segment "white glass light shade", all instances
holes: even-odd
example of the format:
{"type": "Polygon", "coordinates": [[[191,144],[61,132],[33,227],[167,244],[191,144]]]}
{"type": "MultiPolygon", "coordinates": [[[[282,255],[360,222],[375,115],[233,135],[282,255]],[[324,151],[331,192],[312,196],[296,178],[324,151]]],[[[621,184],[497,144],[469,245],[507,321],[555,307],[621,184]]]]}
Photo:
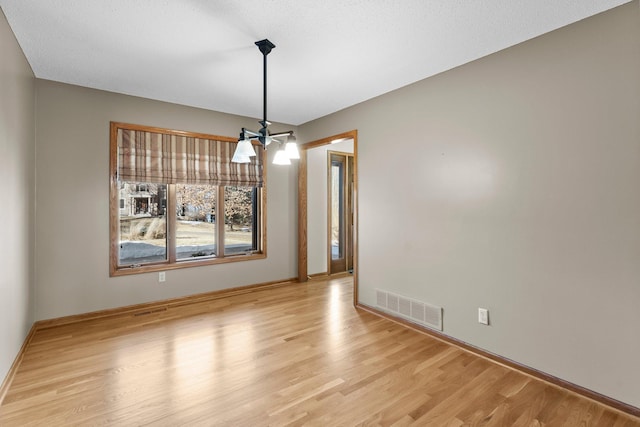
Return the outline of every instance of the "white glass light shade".
{"type": "Polygon", "coordinates": [[[254,148],[250,140],[240,140],[237,145],[236,152],[239,155],[243,157],[251,157],[256,156],[256,153],[254,148]]]}
{"type": "Polygon", "coordinates": [[[250,141],[251,140],[239,140],[236,149],[232,158],[232,162],[237,163],[250,163],[250,156],[256,156],[255,151],[250,141]]]}
{"type": "Polygon", "coordinates": [[[299,159],[300,157],[299,151],[296,142],[287,142],[285,146],[285,152],[288,158],[291,159],[299,159]]]}
{"type": "Polygon", "coordinates": [[[232,159],[232,162],[235,163],[250,163],[251,161],[249,157],[246,157],[234,155],[232,159]]]}
{"type": "Polygon", "coordinates": [[[276,153],[274,157],[273,164],[280,165],[290,165],[291,163],[289,158],[286,153],[284,149],[280,148],[276,153]]]}
{"type": "Polygon", "coordinates": [[[235,163],[250,163],[250,157],[248,156],[243,156],[239,154],[239,151],[237,147],[232,158],[232,162],[235,163]]]}

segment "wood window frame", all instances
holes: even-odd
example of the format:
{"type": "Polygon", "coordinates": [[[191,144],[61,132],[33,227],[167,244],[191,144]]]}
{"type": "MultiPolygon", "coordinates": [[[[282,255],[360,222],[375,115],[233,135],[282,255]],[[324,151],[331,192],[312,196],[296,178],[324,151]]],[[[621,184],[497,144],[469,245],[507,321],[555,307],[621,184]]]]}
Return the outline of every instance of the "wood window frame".
{"type": "MultiPolygon", "coordinates": [[[[176,210],[176,203],[175,184],[167,184],[167,234],[166,238],[167,246],[167,260],[161,262],[129,266],[119,264],[120,204],[118,177],[118,155],[117,132],[120,128],[215,140],[232,143],[237,143],[237,138],[140,125],[111,122],[110,127],[110,159],[109,168],[110,180],[109,213],[109,232],[110,246],[109,267],[110,277],[120,276],[203,266],[263,259],[267,258],[267,168],[265,163],[263,173],[263,186],[259,188],[258,202],[257,206],[259,222],[257,229],[259,235],[258,250],[250,254],[236,254],[225,256],[224,251],[224,231],[225,221],[216,221],[216,236],[217,246],[222,248],[216,257],[190,260],[176,260],[175,234],[177,218],[175,214],[176,210]]],[[[224,213],[224,199],[222,186],[218,186],[216,211],[224,213]]],[[[259,145],[256,149],[262,149],[259,145]]]]}

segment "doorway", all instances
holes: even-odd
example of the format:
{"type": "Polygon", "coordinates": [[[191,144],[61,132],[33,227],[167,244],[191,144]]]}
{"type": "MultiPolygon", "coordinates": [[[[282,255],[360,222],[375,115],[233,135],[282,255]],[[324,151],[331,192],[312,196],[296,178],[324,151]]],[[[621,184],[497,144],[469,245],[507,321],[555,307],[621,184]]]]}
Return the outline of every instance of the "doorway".
{"type": "MultiPolygon", "coordinates": [[[[322,274],[326,277],[333,270],[328,264],[331,259],[330,250],[331,245],[327,245],[329,221],[326,217],[321,223],[313,219],[320,208],[328,217],[327,196],[323,192],[322,207],[317,207],[312,199],[309,206],[309,196],[315,194],[316,190],[308,186],[309,170],[308,159],[318,152],[322,151],[324,158],[322,169],[327,173],[328,164],[326,151],[347,151],[337,148],[341,145],[331,145],[337,142],[352,141],[352,158],[350,166],[346,166],[345,169],[350,167],[351,189],[344,192],[353,194],[347,202],[352,205],[344,210],[351,210],[351,218],[344,219],[344,224],[350,225],[352,232],[347,234],[350,241],[344,240],[344,248],[350,252],[349,262],[345,259],[345,271],[353,271],[353,290],[354,306],[358,302],[358,238],[357,153],[357,131],[353,130],[344,133],[309,142],[300,146],[300,159],[298,164],[298,282],[306,282],[311,277],[322,275],[315,272],[322,267],[314,267],[313,263],[317,261],[316,244],[309,242],[309,237],[316,233],[318,227],[322,226],[322,248],[324,266],[322,274]],[[311,259],[312,271],[309,271],[309,263],[311,259]],[[322,150],[312,150],[322,146],[322,150]]],[[[323,191],[327,190],[328,177],[325,177],[322,185],[323,191]]],[[[312,177],[315,173],[311,169],[312,177]]]]}

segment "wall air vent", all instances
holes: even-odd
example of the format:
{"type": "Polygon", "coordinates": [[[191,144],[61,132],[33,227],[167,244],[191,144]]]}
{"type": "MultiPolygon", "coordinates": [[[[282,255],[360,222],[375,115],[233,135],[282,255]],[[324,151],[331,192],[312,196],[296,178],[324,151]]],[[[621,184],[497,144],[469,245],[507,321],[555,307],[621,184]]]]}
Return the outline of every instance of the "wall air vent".
{"type": "Polygon", "coordinates": [[[399,312],[399,297],[396,295],[389,293],[387,295],[387,306],[388,310],[395,312],[399,312]]]}
{"type": "Polygon", "coordinates": [[[385,291],[380,290],[376,290],[376,306],[384,311],[415,323],[442,331],[442,323],[443,311],[442,307],[435,306],[427,303],[385,291]]]}
{"type": "Polygon", "coordinates": [[[376,290],[376,299],[377,299],[376,303],[377,307],[383,308],[387,308],[387,293],[382,291],[376,290]]]}

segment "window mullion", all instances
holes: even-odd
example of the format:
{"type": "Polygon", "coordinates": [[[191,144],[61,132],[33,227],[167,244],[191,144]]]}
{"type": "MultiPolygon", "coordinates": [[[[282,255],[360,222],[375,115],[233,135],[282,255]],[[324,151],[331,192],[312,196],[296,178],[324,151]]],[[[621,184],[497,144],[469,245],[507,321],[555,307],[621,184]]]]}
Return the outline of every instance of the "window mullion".
{"type": "Polygon", "coordinates": [[[225,225],[225,205],[224,186],[217,186],[216,211],[216,256],[219,258],[224,258],[225,240],[224,241],[225,225]]]}
{"type": "Polygon", "coordinates": [[[177,216],[176,193],[176,184],[168,184],[167,209],[166,215],[167,217],[167,246],[169,263],[175,263],[177,258],[176,253],[176,238],[177,216]]]}

